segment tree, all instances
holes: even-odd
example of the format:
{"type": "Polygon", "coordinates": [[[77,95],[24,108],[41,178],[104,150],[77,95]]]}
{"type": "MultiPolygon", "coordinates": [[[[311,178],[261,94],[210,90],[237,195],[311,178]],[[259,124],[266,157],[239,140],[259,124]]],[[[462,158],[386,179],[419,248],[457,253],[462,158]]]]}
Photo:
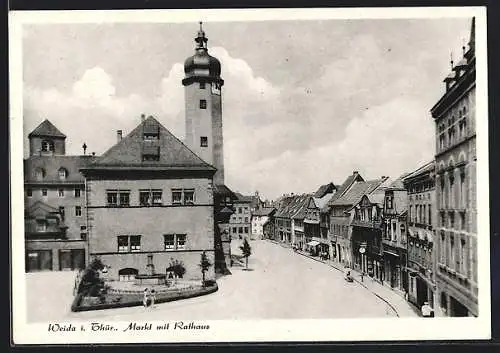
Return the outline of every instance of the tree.
{"type": "Polygon", "coordinates": [[[242,246],[240,246],[241,252],[242,250],[243,257],[245,257],[246,265],[246,269],[248,269],[248,258],[251,254],[251,247],[246,237],[242,246]]]}
{"type": "Polygon", "coordinates": [[[168,270],[167,268],[167,271],[172,271],[174,274],[176,279],[177,278],[183,278],[184,273],[185,275],[186,270],[183,263],[181,261],[172,259],[171,260],[168,270]]]}
{"type": "Polygon", "coordinates": [[[204,287],[205,285],[205,273],[212,265],[209,260],[204,250],[201,255],[201,260],[199,265],[201,269],[202,275],[202,283],[204,287]]]}

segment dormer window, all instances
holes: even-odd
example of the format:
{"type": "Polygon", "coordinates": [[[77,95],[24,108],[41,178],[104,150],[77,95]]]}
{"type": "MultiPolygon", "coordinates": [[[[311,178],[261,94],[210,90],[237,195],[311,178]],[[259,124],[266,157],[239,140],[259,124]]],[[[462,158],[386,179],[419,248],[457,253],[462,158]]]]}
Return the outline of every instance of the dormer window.
{"type": "Polygon", "coordinates": [[[160,154],[159,153],[159,147],[157,146],[143,146],[142,157],[142,161],[159,161],[160,154]]]}
{"type": "Polygon", "coordinates": [[[199,85],[200,90],[201,89],[205,89],[205,84],[206,86],[205,82],[200,82],[199,85]]]}
{"type": "Polygon", "coordinates": [[[36,171],[36,179],[39,180],[43,180],[45,178],[46,174],[45,170],[42,168],[38,168],[36,171]]]}
{"type": "Polygon", "coordinates": [[[50,140],[43,140],[42,143],[41,148],[42,152],[53,152],[54,150],[54,142],[50,140]]]}
{"type": "Polygon", "coordinates": [[[68,171],[64,168],[60,168],[58,171],[58,175],[60,180],[64,180],[66,179],[68,175],[68,171]]]}
{"type": "Polygon", "coordinates": [[[159,125],[155,123],[149,122],[151,123],[145,123],[143,127],[143,139],[147,141],[156,140],[160,139],[159,138],[159,125]]]}

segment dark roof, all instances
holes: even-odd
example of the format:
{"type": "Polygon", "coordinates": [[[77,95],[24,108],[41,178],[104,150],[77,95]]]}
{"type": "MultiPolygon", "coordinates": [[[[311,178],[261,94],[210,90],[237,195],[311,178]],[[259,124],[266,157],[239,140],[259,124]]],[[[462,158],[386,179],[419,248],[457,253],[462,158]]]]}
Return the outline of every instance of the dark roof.
{"type": "Polygon", "coordinates": [[[215,195],[223,197],[229,197],[233,200],[235,200],[237,197],[234,192],[230,189],[224,184],[215,184],[213,185],[214,195],[215,195]]]}
{"type": "Polygon", "coordinates": [[[372,192],[382,184],[386,180],[384,177],[383,179],[379,179],[367,181],[357,182],[342,196],[332,202],[328,203],[332,206],[351,206],[357,203],[361,199],[363,195],[368,194],[372,192]]]}
{"type": "Polygon", "coordinates": [[[419,176],[426,173],[431,172],[435,169],[435,164],[434,160],[433,160],[429,162],[420,167],[404,176],[403,179],[404,182],[408,181],[408,180],[417,176],[419,176]]]}
{"type": "Polygon", "coordinates": [[[237,197],[237,201],[243,203],[252,203],[252,198],[254,197],[250,196],[242,195],[241,193],[235,192],[235,194],[237,197]]]}
{"type": "Polygon", "coordinates": [[[214,167],[205,162],[155,119],[150,116],[125,137],[117,143],[96,160],[88,169],[130,169],[175,170],[210,170],[215,171],[214,167]],[[149,132],[155,130],[159,132],[159,140],[144,141],[143,136],[143,132],[149,132]],[[157,153],[159,160],[155,161],[143,161],[142,154],[146,149],[152,153],[157,153]]]}
{"type": "Polygon", "coordinates": [[[88,166],[97,157],[89,156],[68,156],[64,155],[44,156],[37,156],[33,155],[24,160],[24,179],[25,183],[50,183],[54,184],[75,183],[84,183],[84,178],[78,169],[88,166]],[[59,177],[59,171],[60,167],[66,169],[67,173],[66,179],[62,180],[59,177]],[[45,173],[45,177],[41,180],[37,180],[37,172],[39,169],[43,169],[45,173]]]}
{"type": "Polygon", "coordinates": [[[327,206],[329,206],[333,204],[336,200],[343,196],[343,195],[349,188],[353,183],[357,181],[359,182],[363,182],[364,180],[359,173],[355,172],[352,173],[354,174],[349,175],[344,182],[338,189],[337,187],[337,191],[330,201],[328,202],[327,206]]]}
{"type": "Polygon", "coordinates": [[[309,199],[312,196],[309,194],[304,194],[302,195],[296,195],[287,197],[283,200],[281,205],[277,212],[275,213],[275,217],[288,218],[292,218],[301,219],[305,217],[305,210],[307,207],[309,199]]]}
{"type": "Polygon", "coordinates": [[[322,198],[325,194],[334,192],[336,189],[335,185],[334,184],[330,182],[330,183],[323,185],[320,186],[318,190],[314,193],[314,197],[318,198],[322,198]]]}
{"type": "Polygon", "coordinates": [[[276,208],[272,207],[265,207],[258,209],[255,211],[254,211],[253,215],[258,216],[269,216],[276,212],[276,208]]]}
{"type": "Polygon", "coordinates": [[[29,138],[37,136],[42,137],[46,136],[49,137],[55,137],[66,138],[66,136],[61,132],[47,119],[46,119],[33,130],[28,136],[29,138]]]}

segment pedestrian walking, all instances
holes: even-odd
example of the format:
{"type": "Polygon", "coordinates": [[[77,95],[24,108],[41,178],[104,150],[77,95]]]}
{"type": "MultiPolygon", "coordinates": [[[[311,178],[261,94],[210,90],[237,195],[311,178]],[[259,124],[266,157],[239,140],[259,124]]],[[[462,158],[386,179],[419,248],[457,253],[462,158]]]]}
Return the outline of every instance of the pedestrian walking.
{"type": "Polygon", "coordinates": [[[151,303],[151,307],[153,308],[156,300],[156,293],[154,287],[151,291],[150,296],[151,303]]]}
{"type": "Polygon", "coordinates": [[[422,316],[425,317],[434,317],[434,313],[432,308],[429,304],[428,302],[424,302],[424,303],[421,308],[422,316]]]}
{"type": "Polygon", "coordinates": [[[144,308],[147,308],[150,304],[151,301],[150,296],[149,289],[147,288],[144,289],[143,300],[143,304],[144,308]]]}

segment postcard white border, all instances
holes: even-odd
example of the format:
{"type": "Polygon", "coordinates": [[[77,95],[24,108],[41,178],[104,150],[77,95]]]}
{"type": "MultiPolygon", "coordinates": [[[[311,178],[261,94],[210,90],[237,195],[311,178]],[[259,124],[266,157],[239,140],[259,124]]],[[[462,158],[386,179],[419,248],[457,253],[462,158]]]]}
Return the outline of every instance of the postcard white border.
{"type": "MultiPolygon", "coordinates": [[[[9,17],[10,107],[11,184],[12,228],[11,240],[12,258],[13,340],[15,344],[123,343],[214,342],[323,341],[444,340],[491,339],[491,312],[490,281],[488,133],[486,7],[435,7],[431,8],[361,8],[270,9],[182,10],[63,11],[36,11],[10,12],[9,17]],[[378,319],[292,320],[212,321],[196,322],[210,325],[210,330],[149,332],[129,334],[125,332],[67,332],[60,334],[48,333],[47,324],[28,324],[26,320],[24,256],[23,146],[22,25],[35,23],[156,22],[196,22],[200,20],[210,22],[325,19],[408,19],[470,17],[476,16],[476,86],[477,172],[478,228],[478,256],[479,318],[435,318],[431,320],[418,318],[378,319]]],[[[103,322],[124,328],[129,322],[103,322]]],[[[440,78],[436,77],[436,84],[440,85],[440,78]]]]}

